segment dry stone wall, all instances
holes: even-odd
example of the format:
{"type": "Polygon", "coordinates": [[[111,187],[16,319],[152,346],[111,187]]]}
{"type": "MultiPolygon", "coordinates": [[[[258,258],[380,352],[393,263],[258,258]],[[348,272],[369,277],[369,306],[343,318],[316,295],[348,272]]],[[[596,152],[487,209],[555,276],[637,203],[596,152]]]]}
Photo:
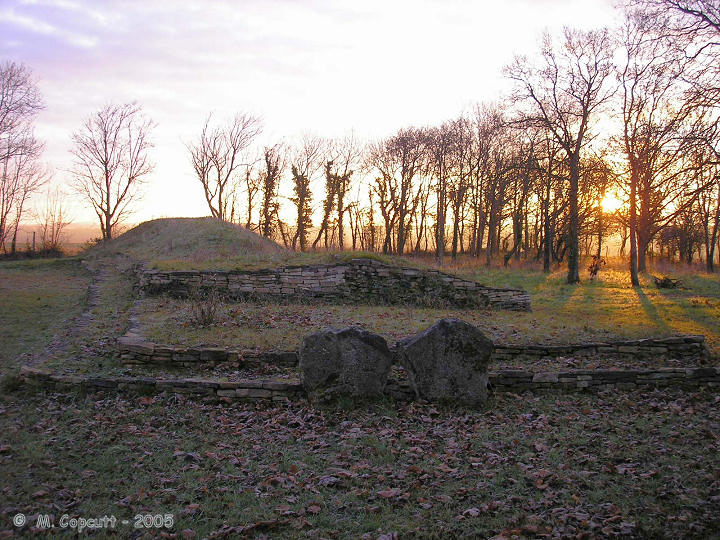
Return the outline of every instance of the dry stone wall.
{"type": "Polygon", "coordinates": [[[259,380],[223,381],[190,378],[184,379],[156,379],[148,377],[99,377],[58,374],[37,368],[24,366],[19,375],[29,384],[41,388],[60,391],[67,390],[78,390],[92,392],[103,391],[124,393],[132,395],[151,395],[166,392],[176,394],[185,394],[235,399],[239,401],[285,401],[304,397],[304,391],[299,383],[281,381],[259,380]]]}
{"type": "Polygon", "coordinates": [[[563,390],[584,389],[632,389],[642,386],[668,386],[691,387],[702,385],[713,387],[720,387],[720,368],[712,367],[697,367],[693,368],[666,368],[635,370],[575,370],[556,372],[533,372],[518,370],[501,370],[490,375],[489,385],[496,391],[511,391],[549,389],[563,390]]]}
{"type": "MultiPolygon", "coordinates": [[[[29,386],[52,391],[111,392],[132,395],[151,395],[163,393],[177,394],[207,398],[222,398],[239,401],[280,402],[303,399],[306,395],[300,383],[268,380],[218,381],[198,379],[156,379],[145,377],[103,377],[57,374],[37,368],[24,366],[19,373],[21,377],[29,386]]],[[[695,368],[668,368],[653,370],[581,370],[535,373],[517,370],[505,370],[489,374],[488,387],[491,392],[553,391],[562,392],[616,390],[629,390],[646,387],[675,387],[693,389],[701,387],[720,389],[720,367],[699,367],[695,368]]],[[[385,394],[396,399],[413,400],[416,394],[408,384],[389,379],[385,389],[385,394]]]]}
{"type": "Polygon", "coordinates": [[[157,365],[167,367],[192,367],[198,364],[216,364],[228,362],[240,362],[253,364],[266,363],[282,366],[295,366],[298,362],[298,356],[296,351],[269,351],[265,352],[245,351],[230,348],[210,347],[189,347],[160,345],[127,335],[118,339],[117,345],[122,364],[129,367],[140,365],[157,365]]]}
{"type": "Polygon", "coordinates": [[[391,266],[372,259],[354,259],[345,263],[296,267],[285,267],[272,270],[215,272],[207,271],[165,271],[151,270],[143,272],[140,279],[140,287],[146,294],[153,295],[165,293],[175,296],[186,297],[196,289],[213,288],[230,298],[262,296],[313,298],[329,300],[347,300],[362,303],[373,303],[435,305],[441,303],[464,307],[487,307],[512,310],[530,310],[530,296],[525,290],[493,288],[438,271],[391,266]]]}
{"type": "Polygon", "coordinates": [[[701,335],[688,335],[649,339],[595,343],[564,345],[531,345],[521,346],[496,344],[492,359],[493,363],[510,361],[529,362],[545,359],[553,359],[563,357],[582,357],[609,358],[625,360],[639,360],[663,358],[684,359],[691,359],[701,362],[709,357],[709,353],[705,343],[705,337],[701,335]]]}
{"type": "MultiPolygon", "coordinates": [[[[705,361],[709,356],[703,335],[625,341],[555,346],[545,345],[516,346],[497,344],[491,356],[490,365],[507,361],[530,362],[546,358],[577,357],[615,358],[624,360],[656,358],[660,357],[693,360],[699,363],[705,361]]],[[[119,338],[118,345],[122,363],[127,366],[140,365],[154,365],[190,367],[199,363],[208,363],[213,364],[227,362],[269,363],[284,366],[295,366],[298,362],[298,353],[294,351],[277,351],[259,352],[213,347],[201,348],[176,347],[156,344],[144,341],[139,336],[131,335],[119,338]]]]}

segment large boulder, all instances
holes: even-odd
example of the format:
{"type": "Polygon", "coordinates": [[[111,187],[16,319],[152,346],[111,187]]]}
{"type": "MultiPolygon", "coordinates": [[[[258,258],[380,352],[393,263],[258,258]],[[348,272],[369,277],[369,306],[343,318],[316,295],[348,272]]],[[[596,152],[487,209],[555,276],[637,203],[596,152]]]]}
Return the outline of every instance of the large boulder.
{"type": "Polygon", "coordinates": [[[477,328],[459,319],[441,319],[436,324],[422,332],[399,342],[397,348],[398,361],[407,370],[410,382],[418,397],[432,401],[460,402],[474,405],[487,399],[488,365],[495,345],[477,328]]]}
{"type": "Polygon", "coordinates": [[[384,338],[359,328],[351,327],[340,330],[329,329],[312,334],[304,338],[299,355],[299,365],[303,385],[311,398],[322,398],[343,394],[359,397],[378,397],[382,395],[393,360],[392,354],[384,338]]]}

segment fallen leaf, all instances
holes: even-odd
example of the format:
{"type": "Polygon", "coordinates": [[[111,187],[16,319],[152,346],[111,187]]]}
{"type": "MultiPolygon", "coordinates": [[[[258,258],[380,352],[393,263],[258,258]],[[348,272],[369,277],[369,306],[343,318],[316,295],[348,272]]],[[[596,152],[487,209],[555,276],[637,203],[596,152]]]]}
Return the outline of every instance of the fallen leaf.
{"type": "Polygon", "coordinates": [[[391,498],[396,497],[401,494],[401,490],[394,488],[390,489],[389,489],[377,492],[377,495],[383,498],[391,498]]]}

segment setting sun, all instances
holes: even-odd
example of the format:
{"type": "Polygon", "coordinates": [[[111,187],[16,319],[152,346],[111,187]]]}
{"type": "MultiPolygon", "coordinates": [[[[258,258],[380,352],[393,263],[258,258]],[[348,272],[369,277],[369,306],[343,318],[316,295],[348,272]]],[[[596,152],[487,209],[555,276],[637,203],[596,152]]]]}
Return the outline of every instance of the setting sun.
{"type": "Polygon", "coordinates": [[[601,204],[602,208],[605,213],[613,213],[623,206],[624,201],[618,197],[616,193],[609,193],[602,199],[601,204]]]}

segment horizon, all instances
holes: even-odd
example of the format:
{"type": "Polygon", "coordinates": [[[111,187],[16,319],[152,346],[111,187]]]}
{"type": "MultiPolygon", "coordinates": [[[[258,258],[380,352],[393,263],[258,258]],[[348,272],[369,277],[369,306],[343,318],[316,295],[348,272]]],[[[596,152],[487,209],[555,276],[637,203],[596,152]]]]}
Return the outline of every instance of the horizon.
{"type": "MultiPolygon", "coordinates": [[[[498,5],[440,1],[354,4],[325,2],[249,2],[240,7],[221,2],[174,5],[111,2],[102,4],[53,0],[16,0],[0,8],[1,54],[7,60],[24,62],[32,71],[47,104],[35,122],[37,138],[46,143],[43,159],[54,171],[54,185],[69,185],[71,135],[87,116],[106,104],[137,101],[156,124],[150,158],[157,164],[129,221],[136,223],[159,217],[207,215],[207,207],[184,145],[196,139],[208,114],[222,121],[238,111],[263,117],[265,129],[256,147],[281,141],[293,142],[306,132],[332,138],[352,132],[363,141],[385,136],[402,127],[432,125],[454,117],[476,103],[499,100],[510,86],[500,71],[516,54],[536,52],[542,30],[556,32],[566,24],[589,29],[611,24],[618,14],[609,0],[587,0],[583,2],[514,0],[498,5]],[[512,25],[497,24],[512,19],[512,25]]],[[[93,212],[73,195],[71,213],[77,222],[93,221],[93,212]]]]}

